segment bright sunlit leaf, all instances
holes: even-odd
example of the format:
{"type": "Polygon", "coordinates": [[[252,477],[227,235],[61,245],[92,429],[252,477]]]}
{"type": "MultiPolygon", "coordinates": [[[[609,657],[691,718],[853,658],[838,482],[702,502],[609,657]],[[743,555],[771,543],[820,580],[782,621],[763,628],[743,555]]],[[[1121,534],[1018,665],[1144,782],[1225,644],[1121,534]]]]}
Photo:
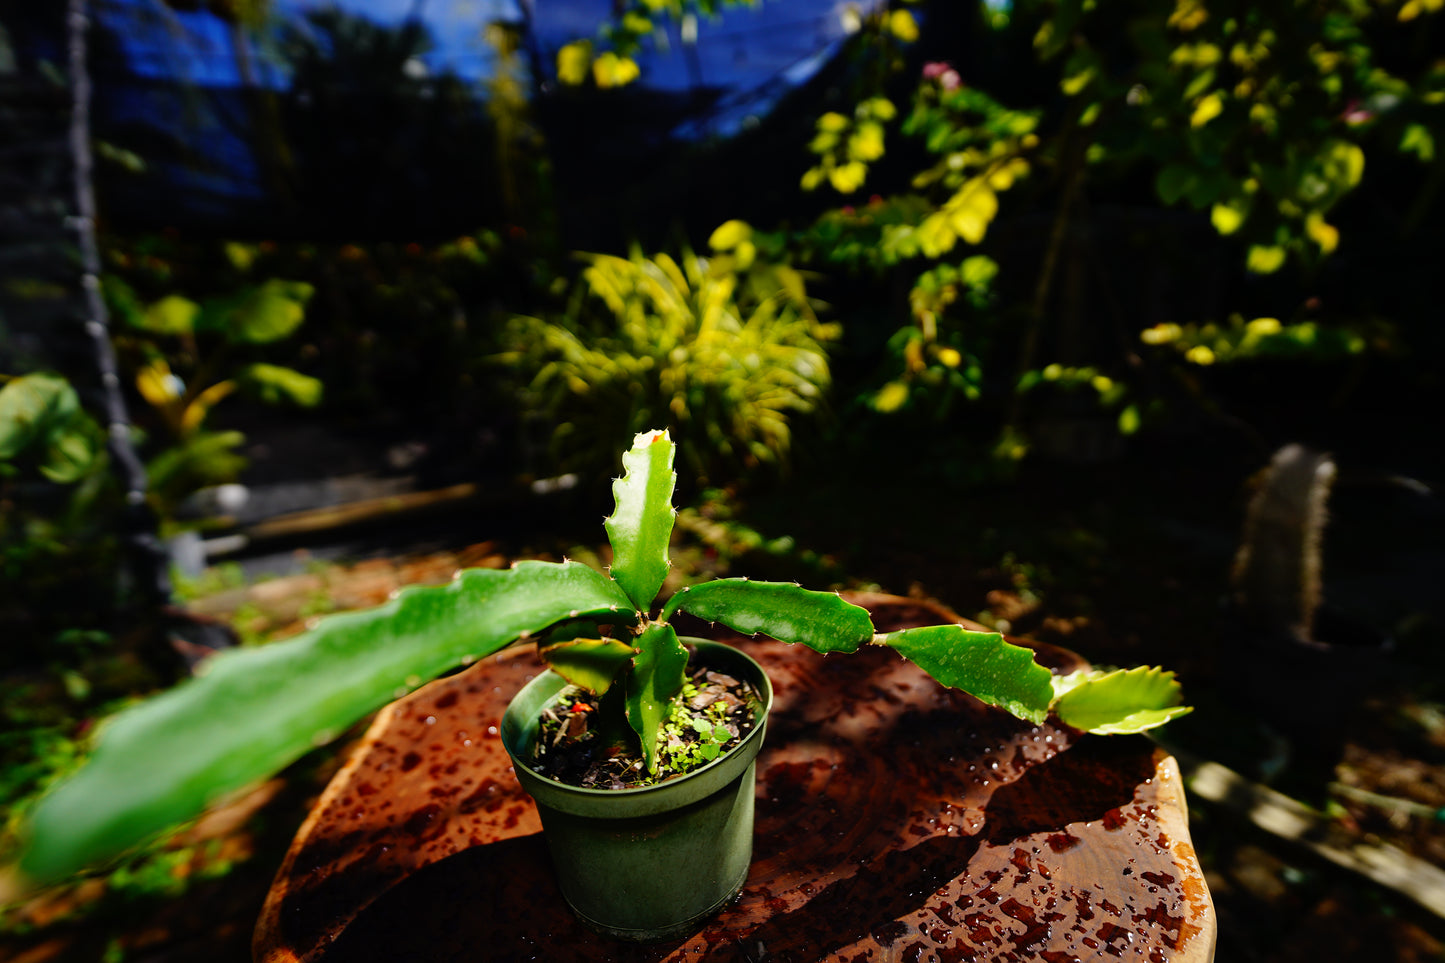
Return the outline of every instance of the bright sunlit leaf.
{"type": "Polygon", "coordinates": [[[313,407],[320,402],[323,390],[322,381],[287,367],[264,363],[254,363],[244,367],[237,373],[236,381],[269,404],[287,402],[306,407],[313,407]]]}
{"type": "Polygon", "coordinates": [[[1180,687],[1173,673],[1154,667],[1139,668],[1109,672],[1083,672],[1052,680],[1056,694],[1055,711],[1064,723],[1075,728],[1098,734],[1121,734],[1141,732],[1188,713],[1191,709],[1177,705],[1180,699],[1180,687]]]}
{"type": "MultiPolygon", "coordinates": [[[[315,291],[308,283],[271,279],[243,294],[239,299],[228,303],[216,313],[230,338],[239,342],[251,344],[264,344],[282,340],[290,335],[304,322],[307,303],[315,291]]],[[[207,313],[196,321],[202,325],[211,313],[208,301],[207,313]]]]}
{"type": "Polygon", "coordinates": [[[901,382],[893,381],[885,385],[874,397],[873,406],[876,410],[885,413],[890,413],[899,409],[907,402],[909,393],[907,385],[901,382]]]}
{"type": "Polygon", "coordinates": [[[1118,420],[1118,429],[1122,435],[1128,436],[1137,432],[1141,425],[1141,416],[1137,405],[1129,405],[1121,411],[1118,420]]]}
{"type": "Polygon", "coordinates": [[[886,122],[891,120],[897,115],[897,109],[893,102],[884,97],[872,97],[859,104],[858,114],[863,117],[870,117],[879,121],[886,122]]]}
{"type": "Polygon", "coordinates": [[[199,431],[212,408],[218,403],[236,390],[237,384],[235,380],[227,379],[210,386],[203,391],[185,407],[180,420],[180,428],[183,435],[199,431]]]}
{"type": "Polygon", "coordinates": [[[744,271],[753,265],[757,255],[757,249],[753,241],[747,240],[739,244],[734,251],[735,265],[738,271],[744,271]]]}
{"type": "Polygon", "coordinates": [[[1197,104],[1190,118],[1190,127],[1198,128],[1203,126],[1223,112],[1223,100],[1220,94],[1216,92],[1208,95],[1197,104]]]}
{"type": "Polygon", "coordinates": [[[1238,230],[1245,220],[1246,209],[1244,205],[1237,201],[1215,203],[1211,210],[1211,221],[1216,230],[1222,235],[1232,234],[1238,230]]]}
{"type": "Polygon", "coordinates": [[[964,260],[960,266],[960,275],[963,281],[973,287],[986,289],[999,273],[999,264],[985,255],[974,255],[964,260]]]}
{"type": "Polygon", "coordinates": [[[1278,246],[1252,245],[1249,249],[1246,261],[1246,267],[1250,272],[1258,274],[1268,274],[1276,271],[1284,265],[1286,254],[1284,248],[1278,246]]]}
{"type": "Polygon", "coordinates": [[[1170,322],[1162,322],[1142,331],[1140,337],[1144,343],[1152,345],[1162,345],[1178,339],[1183,332],[1180,325],[1170,322]]]}
{"type": "Polygon", "coordinates": [[[1328,143],[1319,156],[1325,177],[1339,190],[1349,190],[1358,185],[1363,175],[1365,163],[1364,151],[1356,144],[1341,140],[1333,140],[1328,143]]]}
{"type": "Polygon", "coordinates": [[[996,191],[1004,191],[1009,189],[1014,183],[1016,179],[1027,174],[1029,170],[1029,164],[1021,158],[1014,158],[1006,163],[992,170],[987,177],[987,185],[996,191]]]}
{"type": "Polygon", "coordinates": [[[875,122],[870,121],[860,124],[848,140],[848,154],[851,159],[867,162],[875,160],[883,156],[885,151],[884,142],[884,132],[882,126],[875,122]]]}
{"type": "Polygon", "coordinates": [[[1402,23],[1413,20],[1425,12],[1435,12],[1445,7],[1445,0],[1409,0],[1401,8],[1397,16],[1402,23]]]}
{"type": "Polygon", "coordinates": [[[640,70],[636,62],[629,58],[620,56],[611,51],[606,51],[595,59],[592,64],[593,77],[598,87],[603,89],[623,87],[640,77],[640,70]]]}
{"type": "Polygon", "coordinates": [[[257,250],[255,246],[238,242],[225,242],[224,251],[228,260],[237,270],[248,271],[254,260],[257,250]]]}
{"type": "Polygon", "coordinates": [[[1166,24],[1170,28],[1185,32],[1192,31],[1204,23],[1208,18],[1209,14],[1201,0],[1177,0],[1175,8],[1169,17],[1166,24]]]}
{"type": "Polygon", "coordinates": [[[1339,241],[1339,230],[1324,220],[1322,215],[1317,211],[1313,211],[1306,217],[1305,226],[1305,232],[1320,248],[1322,253],[1329,254],[1335,250],[1339,241]]]}
{"type": "Polygon", "coordinates": [[[579,41],[565,45],[559,50],[557,56],[557,72],[559,82],[565,85],[574,86],[583,84],[587,79],[591,65],[591,44],[587,41],[579,41]]]}
{"type": "Polygon", "coordinates": [[[1435,155],[1434,139],[1428,127],[1422,124],[1410,124],[1404,130],[1399,145],[1399,150],[1404,153],[1414,153],[1420,161],[1428,163],[1433,160],[1435,155]]]}
{"type": "Polygon", "coordinates": [[[919,36],[919,31],[916,21],[910,12],[905,10],[895,10],[888,15],[888,31],[904,43],[911,43],[917,40],[919,36]]]}
{"type": "Polygon", "coordinates": [[[865,164],[856,160],[846,164],[840,165],[829,171],[827,176],[830,183],[839,193],[848,194],[852,193],[859,189],[865,181],[867,173],[867,168],[865,164]]]}
{"type": "Polygon", "coordinates": [[[622,27],[626,32],[640,36],[649,33],[653,30],[653,22],[646,17],[634,12],[629,12],[622,18],[622,27]]]}
{"type": "Polygon", "coordinates": [[[964,185],[947,204],[950,225],[960,238],[971,244],[980,244],[998,209],[997,195],[983,178],[975,178],[964,185]]]}
{"type": "Polygon", "coordinates": [[[157,359],[138,371],[136,377],[136,388],[147,402],[156,407],[163,407],[178,400],[185,388],[164,359],[157,359]]]}
{"type": "Polygon", "coordinates": [[[1066,77],[1060,81],[1060,89],[1067,96],[1074,96],[1081,92],[1093,79],[1096,74],[1096,69],[1091,65],[1071,76],[1066,77]]]}
{"type": "Polygon", "coordinates": [[[745,221],[734,219],[725,222],[717,227],[709,238],[708,244],[714,251],[728,251],[733,249],[750,237],[753,230],[745,221]]]}
{"type": "Polygon", "coordinates": [[[148,305],[144,310],[142,316],[142,326],[147,330],[158,334],[187,335],[193,332],[196,319],[200,312],[200,306],[195,302],[177,295],[170,295],[148,305]]]}
{"type": "Polygon", "coordinates": [[[676,474],[673,470],[676,447],[666,429],[639,433],[635,436],[632,448],[623,455],[624,476],[614,480],[615,511],[604,522],[614,556],[609,572],[641,612],[647,611],[665,579],[669,567],[668,544],[675,518],[671,502],[676,483],[676,474]]]}

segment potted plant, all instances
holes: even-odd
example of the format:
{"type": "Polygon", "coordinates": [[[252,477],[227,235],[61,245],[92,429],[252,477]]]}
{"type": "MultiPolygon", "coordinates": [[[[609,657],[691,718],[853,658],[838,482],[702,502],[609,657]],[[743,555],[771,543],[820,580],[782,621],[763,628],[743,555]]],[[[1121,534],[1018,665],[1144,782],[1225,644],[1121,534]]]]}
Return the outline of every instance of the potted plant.
{"type": "Polygon", "coordinates": [[[1053,713],[1071,727],[1099,733],[1143,731],[1184,713],[1172,673],[1144,668],[1057,678],[1000,635],[945,624],[877,634],[867,611],[830,592],[808,591],[794,584],[720,579],[678,590],[654,613],[654,602],[666,576],[673,519],[674,445],[665,430],[638,434],[614,489],[617,509],[605,524],[614,553],[609,575],[576,563],[520,562],[509,570],[465,569],[449,585],[408,589],[375,610],[330,616],[291,641],[219,654],[199,677],[117,715],[104,726],[88,762],[39,802],[29,819],[12,883],[44,884],[64,877],[197,813],[223,795],[272,773],[382,704],[446,670],[522,641],[534,642],[551,669],[518,694],[504,721],[504,741],[524,787],[537,798],[566,895],[592,925],[622,935],[651,938],[691,926],[737,891],[746,872],[751,837],[752,761],[762,743],[770,694],[765,675],[738,650],[680,638],[671,622],[678,612],[829,653],[850,653],[867,643],[890,647],[938,680],[1037,724],[1053,713]],[[549,745],[592,732],[588,753],[630,773],[621,787],[572,785],[537,771],[535,746],[544,714],[553,724],[549,745]],[[673,906],[657,915],[616,908],[640,901],[673,906]],[[703,866],[714,889],[665,901],[696,885],[703,866]],[[599,830],[585,828],[588,816],[623,809],[599,830]],[[582,838],[604,844],[598,856],[575,855],[582,838]],[[569,879],[600,883],[602,897],[584,895],[569,879]],[[707,708],[723,696],[699,688],[727,690],[730,714],[707,708]],[[719,839],[732,848],[708,857],[698,847],[719,839]],[[679,812],[683,828],[657,821],[665,810],[679,812]],[[639,897],[632,884],[639,879],[663,884],[639,897]],[[660,848],[664,867],[638,862],[660,848]]]}

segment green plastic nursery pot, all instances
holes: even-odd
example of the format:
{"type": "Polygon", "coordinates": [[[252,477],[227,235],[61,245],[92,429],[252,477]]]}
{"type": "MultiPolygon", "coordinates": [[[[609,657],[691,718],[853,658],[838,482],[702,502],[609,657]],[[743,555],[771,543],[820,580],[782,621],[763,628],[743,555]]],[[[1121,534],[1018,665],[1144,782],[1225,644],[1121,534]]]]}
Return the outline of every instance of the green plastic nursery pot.
{"type": "Polygon", "coordinates": [[[520,782],[537,805],[562,894],[577,915],[589,926],[610,936],[638,941],[668,939],[688,933],[741,891],[752,856],[755,760],[763,741],[773,692],[764,671],[754,660],[731,646],[685,638],[711,666],[752,683],[762,699],[756,726],[737,747],[702,768],[652,786],[622,790],[584,789],[539,775],[528,766],[541,710],[567,683],[550,669],[529,683],[513,699],[503,717],[501,736],[520,782]]]}

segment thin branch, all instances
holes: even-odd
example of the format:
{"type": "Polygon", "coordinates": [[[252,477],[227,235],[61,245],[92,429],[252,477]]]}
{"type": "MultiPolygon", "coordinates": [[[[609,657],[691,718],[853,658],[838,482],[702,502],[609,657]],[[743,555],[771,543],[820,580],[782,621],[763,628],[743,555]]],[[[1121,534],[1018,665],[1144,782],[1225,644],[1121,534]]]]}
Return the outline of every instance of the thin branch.
{"type": "Polygon", "coordinates": [[[161,606],[171,604],[172,590],[168,570],[168,556],[157,534],[157,522],[147,500],[147,476],[132,441],[131,424],[121,387],[114,350],[110,337],[109,317],[100,287],[100,261],[95,232],[96,206],[93,185],[93,159],[90,140],[91,83],[86,61],[87,35],[90,25],[87,0],[69,0],[67,15],[70,85],[72,97],[69,137],[73,168],[75,215],[70,220],[79,250],[84,300],[84,330],[100,382],[101,414],[106,430],[108,450],[123,487],[125,502],[123,541],[129,551],[135,582],[145,604],[161,606]]]}
{"type": "MultiPolygon", "coordinates": [[[[1084,176],[1087,138],[1080,135],[1076,124],[1073,120],[1061,138],[1062,181],[1060,198],[1036,284],[1019,357],[1015,384],[1034,366],[1042,326],[1057,269],[1059,258],[1069,231],[1073,210],[1084,176]]],[[[1023,395],[1015,390],[1010,404],[1009,425],[1016,427],[1021,419],[1023,395]]]]}

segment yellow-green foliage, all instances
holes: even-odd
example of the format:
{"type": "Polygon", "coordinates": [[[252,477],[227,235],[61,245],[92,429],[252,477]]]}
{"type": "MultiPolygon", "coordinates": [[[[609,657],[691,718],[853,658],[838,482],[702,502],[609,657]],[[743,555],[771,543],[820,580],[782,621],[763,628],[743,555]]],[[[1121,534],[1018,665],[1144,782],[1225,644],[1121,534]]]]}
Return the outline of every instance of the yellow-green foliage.
{"type": "Polygon", "coordinates": [[[554,451],[566,453],[559,469],[609,468],[617,447],[647,425],[666,424],[687,441],[681,452],[689,470],[699,476],[727,468],[784,462],[791,444],[790,418],[816,412],[831,383],[825,344],[838,336],[837,326],[819,322],[807,298],[802,276],[792,268],[764,265],[727,253],[708,260],[687,250],[676,260],[664,253],[647,258],[635,250],[629,258],[591,254],[565,314],[551,319],[514,317],[507,332],[508,349],[501,357],[521,377],[524,408],[555,426],[554,451]]]}
{"type": "Polygon", "coordinates": [[[1313,321],[1285,324],[1277,319],[1265,317],[1247,321],[1235,314],[1227,324],[1179,324],[1165,321],[1141,332],[1142,343],[1176,351],[1189,363],[1200,366],[1264,358],[1299,358],[1326,361],[1370,351],[1389,352],[1395,349],[1397,340],[1391,327],[1385,323],[1322,326],[1313,321]]]}

